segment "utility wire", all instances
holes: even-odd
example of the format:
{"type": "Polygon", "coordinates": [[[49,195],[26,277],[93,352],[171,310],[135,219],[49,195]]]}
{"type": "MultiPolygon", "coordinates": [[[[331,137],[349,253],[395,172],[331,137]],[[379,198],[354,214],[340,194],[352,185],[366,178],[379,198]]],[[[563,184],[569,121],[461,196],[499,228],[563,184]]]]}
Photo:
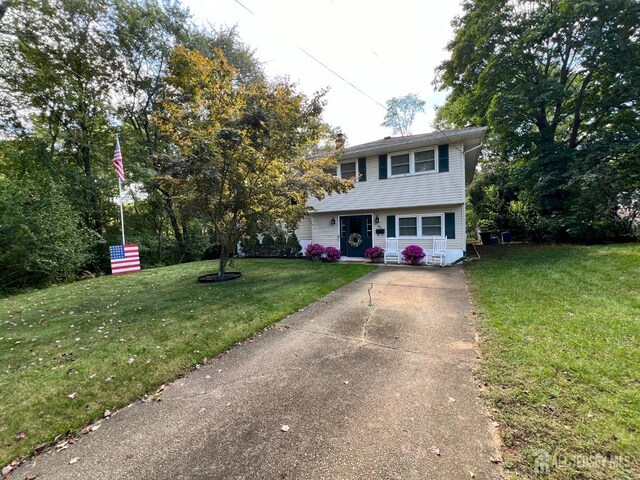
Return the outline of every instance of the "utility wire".
{"type": "Polygon", "coordinates": [[[387,107],[385,106],[362,90],[351,82],[346,79],[329,67],[315,57],[304,49],[298,45],[298,49],[300,50],[316,62],[339,78],[360,93],[387,111],[387,107]]]}
{"type": "Polygon", "coordinates": [[[255,13],[242,3],[238,0],[233,0],[250,13],[255,16],[255,13]]]}
{"type": "MultiPolygon", "coordinates": [[[[357,91],[376,104],[387,111],[387,107],[368,94],[351,82],[339,74],[334,70],[319,60],[314,56],[303,48],[298,45],[298,49],[320,65],[357,91]]],[[[233,0],[251,14],[257,16],[254,12],[238,0],[233,0]]]]}

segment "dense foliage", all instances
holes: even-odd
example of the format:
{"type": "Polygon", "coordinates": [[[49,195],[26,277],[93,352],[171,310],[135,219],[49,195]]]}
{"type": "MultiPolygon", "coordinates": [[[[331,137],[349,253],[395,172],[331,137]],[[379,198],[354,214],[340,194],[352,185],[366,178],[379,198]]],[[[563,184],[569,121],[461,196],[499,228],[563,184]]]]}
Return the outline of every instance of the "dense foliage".
{"type": "Polygon", "coordinates": [[[480,221],[483,228],[511,228],[531,238],[550,240],[595,241],[631,238],[640,207],[640,115],[638,103],[640,91],[640,4],[634,0],[593,1],[589,0],[468,0],[464,2],[464,14],[454,21],[455,35],[448,47],[451,57],[439,66],[436,83],[441,89],[451,91],[446,103],[439,113],[440,124],[453,126],[488,125],[487,153],[470,195],[474,211],[471,220],[480,221]]]}
{"type": "MultiPolygon", "coordinates": [[[[124,184],[126,241],[140,244],[142,265],[159,265],[219,256],[220,234],[172,181],[173,164],[166,159],[174,157],[174,145],[151,120],[161,109],[160,99],[170,100],[173,90],[166,90],[169,58],[176,47],[215,63],[232,82],[225,85],[229,99],[238,92],[252,91],[252,106],[273,102],[275,88],[266,82],[261,66],[250,49],[238,37],[234,29],[205,29],[195,26],[188,11],[177,2],[126,0],[28,0],[6,3],[0,22],[0,165],[3,176],[0,180],[0,240],[1,290],[14,286],[24,286],[62,280],[81,273],[98,274],[109,271],[108,244],[120,244],[117,178],[111,166],[115,137],[118,133],[124,158],[126,180],[124,184]]],[[[221,106],[228,118],[240,110],[227,103],[221,106]]],[[[291,129],[297,117],[286,126],[291,129]]]]}
{"type": "MultiPolygon", "coordinates": [[[[328,193],[345,191],[353,184],[326,172],[337,160],[333,157],[316,157],[309,161],[305,153],[321,140],[327,130],[320,118],[323,108],[323,92],[309,98],[295,90],[295,86],[285,81],[272,82],[256,81],[246,85],[239,84],[236,71],[220,51],[209,60],[198,52],[177,46],[170,57],[166,91],[159,111],[153,116],[153,122],[168,149],[156,158],[164,173],[158,182],[179,197],[184,207],[203,220],[219,241],[221,249],[218,273],[224,275],[229,256],[242,238],[266,231],[281,221],[294,226],[310,211],[306,201],[312,196],[321,199],[328,193]]],[[[275,253],[275,239],[267,233],[261,244],[275,253]]]]}

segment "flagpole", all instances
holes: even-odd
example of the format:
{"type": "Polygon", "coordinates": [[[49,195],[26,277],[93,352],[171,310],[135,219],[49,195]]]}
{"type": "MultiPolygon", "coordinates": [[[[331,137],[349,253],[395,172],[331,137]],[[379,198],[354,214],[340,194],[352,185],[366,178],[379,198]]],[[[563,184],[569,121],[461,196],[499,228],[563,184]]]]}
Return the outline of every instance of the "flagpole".
{"type": "MultiPolygon", "coordinates": [[[[119,174],[118,176],[118,187],[119,191],[120,209],[121,223],[122,239],[122,243],[123,247],[126,244],[125,239],[124,218],[123,207],[123,199],[122,194],[121,179],[119,174]]],[[[117,151],[120,151],[119,139],[116,134],[116,139],[117,151]]]]}
{"type": "Polygon", "coordinates": [[[124,225],[123,204],[123,199],[122,195],[121,182],[119,178],[118,180],[119,193],[120,205],[121,227],[122,231],[122,245],[125,245],[125,235],[124,225]]]}

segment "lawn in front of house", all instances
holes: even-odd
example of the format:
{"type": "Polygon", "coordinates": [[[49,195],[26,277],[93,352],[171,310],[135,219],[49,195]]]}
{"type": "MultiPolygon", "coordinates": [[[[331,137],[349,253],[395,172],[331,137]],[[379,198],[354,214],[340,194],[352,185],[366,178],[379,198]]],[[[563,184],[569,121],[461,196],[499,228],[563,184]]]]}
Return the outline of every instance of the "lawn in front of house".
{"type": "Polygon", "coordinates": [[[498,421],[506,449],[505,465],[527,475],[535,474],[536,467],[550,466],[548,478],[561,479],[586,478],[591,479],[640,478],[640,244],[602,246],[534,246],[520,245],[480,247],[481,260],[467,263],[466,270],[478,311],[482,356],[481,378],[488,383],[487,392],[498,421]]]}
{"type": "Polygon", "coordinates": [[[148,270],[131,275],[102,277],[29,292],[0,299],[0,466],[19,456],[27,455],[39,444],[52,441],[55,435],[76,432],[88,423],[102,417],[104,411],[116,409],[155,390],[160,384],[188,371],[193,365],[224,351],[236,343],[337,288],[341,287],[375,268],[369,265],[328,264],[294,260],[254,260],[242,259],[229,269],[243,272],[240,279],[218,284],[197,284],[196,277],[217,270],[215,261],[198,262],[148,270]],[[21,431],[25,438],[16,438],[21,431]]]}

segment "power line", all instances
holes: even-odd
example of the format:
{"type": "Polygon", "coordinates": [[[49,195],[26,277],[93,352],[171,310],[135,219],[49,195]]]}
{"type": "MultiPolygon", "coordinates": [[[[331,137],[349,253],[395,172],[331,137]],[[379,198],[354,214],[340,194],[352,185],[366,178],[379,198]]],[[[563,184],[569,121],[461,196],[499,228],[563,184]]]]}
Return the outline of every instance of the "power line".
{"type": "Polygon", "coordinates": [[[250,13],[255,16],[255,13],[242,3],[238,0],[233,0],[250,13]]]}
{"type": "MultiPolygon", "coordinates": [[[[387,107],[369,95],[361,89],[351,82],[339,74],[334,70],[319,60],[314,56],[298,45],[298,49],[308,56],[313,60],[347,84],[363,95],[370,100],[387,111],[387,107]]],[[[238,0],[233,0],[251,14],[257,16],[254,12],[238,0]]]]}
{"type": "Polygon", "coordinates": [[[351,82],[346,79],[329,67],[315,57],[304,49],[298,45],[298,49],[299,49],[308,56],[343,81],[360,93],[381,107],[386,110],[388,108],[382,104],[355,85],[351,82]]]}

